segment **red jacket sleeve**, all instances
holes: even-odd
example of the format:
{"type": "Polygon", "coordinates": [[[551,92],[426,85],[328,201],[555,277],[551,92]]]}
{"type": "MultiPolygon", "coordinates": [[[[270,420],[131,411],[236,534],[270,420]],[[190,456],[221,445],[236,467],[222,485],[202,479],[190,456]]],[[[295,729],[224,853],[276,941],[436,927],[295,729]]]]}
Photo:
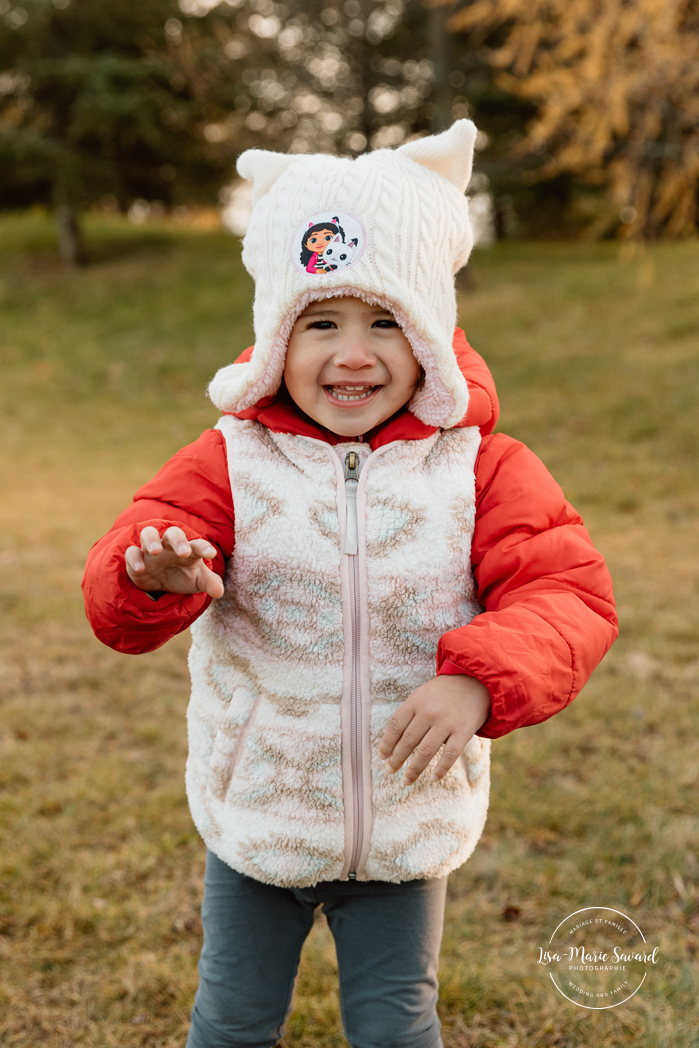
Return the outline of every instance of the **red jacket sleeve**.
{"type": "Polygon", "coordinates": [[[577,695],[618,634],[611,580],[601,554],[594,548],[581,519],[539,459],[522,444],[500,433],[483,439],[476,466],[476,519],[472,555],[478,598],[485,610],[468,625],[447,633],[440,640],[437,659],[439,673],[462,672],[481,680],[493,698],[491,715],[477,734],[491,738],[503,736],[516,728],[544,721],[567,705],[577,695]]]}
{"type": "Polygon", "coordinates": [[[87,615],[94,632],[101,641],[120,652],[136,654],[157,649],[174,635],[187,629],[209,605],[211,598],[204,594],[185,595],[165,594],[156,602],[132,583],[125,570],[124,555],[129,545],[140,545],[140,532],[147,524],[157,527],[161,535],[171,524],[181,527],[189,539],[200,537],[209,541],[219,551],[210,566],[222,577],[234,543],[234,518],[224,439],[219,430],[206,430],[198,440],[182,449],[145,485],[135,494],[132,504],[119,516],[110,530],[90,551],[83,581],[83,590],[87,615]]]}

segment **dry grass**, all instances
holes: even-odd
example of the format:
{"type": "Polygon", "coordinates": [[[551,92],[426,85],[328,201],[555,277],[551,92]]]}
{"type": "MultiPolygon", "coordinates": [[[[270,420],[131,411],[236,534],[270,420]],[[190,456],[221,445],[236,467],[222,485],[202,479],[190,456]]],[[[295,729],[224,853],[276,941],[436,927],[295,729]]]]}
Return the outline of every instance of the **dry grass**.
{"type": "MultiPolygon", "coordinates": [[[[502,428],[527,441],[546,462],[583,513],[613,572],[622,618],[622,638],[576,703],[552,721],[495,743],[493,797],[486,833],[473,859],[452,878],[441,977],[445,1042],[452,1048],[620,1045],[682,1048],[699,1043],[699,984],[694,958],[699,928],[698,718],[697,431],[697,243],[661,246],[644,256],[619,258],[615,246],[511,245],[476,258],[476,290],[464,297],[462,313],[470,338],[490,360],[503,398],[502,428]],[[556,995],[535,962],[537,949],[563,916],[586,904],[626,909],[661,949],[661,961],[637,998],[612,1012],[583,1012],[556,995]]],[[[56,264],[49,225],[38,215],[0,222],[0,334],[3,362],[0,630],[2,837],[0,923],[0,1045],[38,1048],[183,1045],[196,978],[203,848],[189,820],[183,787],[186,637],[145,658],[122,657],[97,644],[84,621],[78,587],[86,548],[102,533],[139,483],[215,417],[201,392],[209,374],[247,343],[249,283],[240,268],[236,243],[222,234],[94,223],[90,231],[97,263],[85,273],[67,274],[56,264]]],[[[291,1048],[341,1045],[333,952],[326,926],[319,922],[309,941],[286,1043],[291,1048]]]]}

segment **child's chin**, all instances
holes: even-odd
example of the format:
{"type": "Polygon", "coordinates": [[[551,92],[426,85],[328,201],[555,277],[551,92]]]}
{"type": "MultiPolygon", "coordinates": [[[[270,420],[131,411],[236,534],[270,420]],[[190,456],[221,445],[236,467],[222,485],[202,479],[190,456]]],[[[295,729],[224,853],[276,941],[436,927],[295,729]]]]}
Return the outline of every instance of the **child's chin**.
{"type": "Polygon", "coordinates": [[[327,420],[322,423],[324,427],[337,434],[350,437],[361,436],[369,432],[386,420],[391,415],[379,410],[361,409],[347,410],[349,409],[330,409],[327,413],[327,420]]]}
{"type": "Polygon", "coordinates": [[[384,402],[384,389],[379,389],[366,404],[355,406],[341,406],[333,402],[326,394],[324,403],[320,407],[319,414],[324,417],[318,419],[324,427],[337,434],[350,437],[363,435],[373,429],[391,416],[393,410],[387,410],[384,402]]]}

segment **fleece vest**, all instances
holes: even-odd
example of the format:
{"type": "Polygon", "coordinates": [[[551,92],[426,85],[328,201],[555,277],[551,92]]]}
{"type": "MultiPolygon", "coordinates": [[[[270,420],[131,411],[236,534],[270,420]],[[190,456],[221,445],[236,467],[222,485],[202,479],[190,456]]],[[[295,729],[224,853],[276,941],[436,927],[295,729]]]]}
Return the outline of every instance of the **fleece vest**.
{"type": "Polygon", "coordinates": [[[466,624],[479,612],[470,559],[475,516],[475,462],[480,440],[477,428],[441,430],[423,440],[399,440],[373,451],[364,443],[333,446],[309,437],[272,432],[255,421],[224,417],[218,424],[226,443],[235,518],[235,548],[226,570],[224,595],[193,625],[190,664],[192,690],[188,713],[189,751],[185,781],[193,819],[207,846],[231,867],[258,880],[287,888],[338,879],[400,881],[445,875],[470,857],[486,821],[489,786],[489,741],[475,736],[445,778],[433,783],[430,767],[409,787],[378,755],[378,746],[391,716],[416,687],[434,677],[437,645],[441,634],[466,624]],[[355,484],[346,483],[346,453],[356,452],[355,484]]]}

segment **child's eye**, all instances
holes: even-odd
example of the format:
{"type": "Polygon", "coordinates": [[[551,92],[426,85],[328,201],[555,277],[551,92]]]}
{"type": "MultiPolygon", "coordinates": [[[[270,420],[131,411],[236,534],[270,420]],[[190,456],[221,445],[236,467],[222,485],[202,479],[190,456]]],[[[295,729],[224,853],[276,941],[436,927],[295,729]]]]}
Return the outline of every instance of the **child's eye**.
{"type": "Polygon", "coordinates": [[[318,320],[320,321],[311,322],[308,326],[307,330],[314,328],[320,330],[328,330],[336,327],[335,323],[329,320],[318,320]]]}
{"type": "Polygon", "coordinates": [[[387,319],[376,320],[372,325],[372,327],[385,328],[383,329],[394,328],[400,327],[395,320],[386,318],[387,319]]]}

